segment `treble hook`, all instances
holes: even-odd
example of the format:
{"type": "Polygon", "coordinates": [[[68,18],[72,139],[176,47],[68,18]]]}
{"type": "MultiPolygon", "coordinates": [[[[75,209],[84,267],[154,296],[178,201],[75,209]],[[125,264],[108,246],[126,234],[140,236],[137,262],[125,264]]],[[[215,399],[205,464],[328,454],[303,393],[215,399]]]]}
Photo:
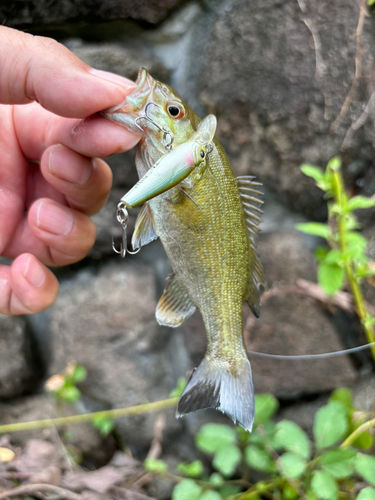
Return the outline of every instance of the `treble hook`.
{"type": "Polygon", "coordinates": [[[140,247],[135,251],[130,251],[127,247],[127,226],[129,217],[128,213],[126,209],[126,205],[122,202],[120,202],[117,207],[116,216],[117,220],[118,220],[122,227],[122,241],[120,245],[120,250],[117,250],[114,242],[114,238],[112,236],[112,249],[116,254],[120,254],[123,259],[126,255],[127,252],[132,255],[136,254],[140,251],[141,247],[140,247]]]}
{"type": "Polygon", "coordinates": [[[139,120],[144,119],[148,120],[152,124],[161,131],[163,132],[163,140],[164,146],[167,150],[171,150],[174,139],[172,132],[159,124],[151,117],[148,114],[148,109],[151,104],[160,108],[162,107],[156,103],[151,101],[146,105],[145,110],[145,114],[136,118],[135,125],[142,131],[144,131],[138,123],[139,120]],[[166,139],[169,135],[169,140],[166,139]]]}

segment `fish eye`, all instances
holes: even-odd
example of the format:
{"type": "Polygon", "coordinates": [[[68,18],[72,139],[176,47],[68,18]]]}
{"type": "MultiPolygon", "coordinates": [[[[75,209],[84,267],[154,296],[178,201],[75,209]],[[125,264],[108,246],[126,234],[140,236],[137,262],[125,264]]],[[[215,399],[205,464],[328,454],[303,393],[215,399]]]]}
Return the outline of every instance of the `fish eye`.
{"type": "Polygon", "coordinates": [[[167,111],[171,118],[178,119],[180,119],[184,117],[185,113],[185,111],[183,107],[178,103],[169,103],[167,106],[167,111]]]}
{"type": "Polygon", "coordinates": [[[205,156],[205,154],[203,150],[201,150],[200,153],[201,158],[203,159],[205,156]]]}

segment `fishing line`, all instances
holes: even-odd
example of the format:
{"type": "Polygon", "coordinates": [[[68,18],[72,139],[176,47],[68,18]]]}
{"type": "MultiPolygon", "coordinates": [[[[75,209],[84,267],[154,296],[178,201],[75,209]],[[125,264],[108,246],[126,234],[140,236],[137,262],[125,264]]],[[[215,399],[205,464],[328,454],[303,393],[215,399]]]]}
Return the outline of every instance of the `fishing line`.
{"type": "Polygon", "coordinates": [[[374,345],[375,345],[375,341],[370,343],[356,347],[327,353],[317,354],[293,355],[284,355],[270,354],[253,351],[246,351],[250,354],[260,357],[275,359],[288,360],[293,359],[297,360],[310,359],[317,359],[328,358],[341,355],[348,354],[361,351],[366,349],[374,345]]]}

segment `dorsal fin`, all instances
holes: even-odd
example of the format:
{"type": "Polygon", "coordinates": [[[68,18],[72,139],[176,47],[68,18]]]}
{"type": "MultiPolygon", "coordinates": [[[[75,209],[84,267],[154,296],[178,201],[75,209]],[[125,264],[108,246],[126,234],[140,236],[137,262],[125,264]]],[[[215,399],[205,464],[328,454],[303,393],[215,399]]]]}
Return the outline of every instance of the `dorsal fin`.
{"type": "Polygon", "coordinates": [[[143,247],[152,241],[158,238],[156,234],[154,229],[152,215],[147,203],[145,203],[138,215],[135,225],[135,229],[132,238],[132,246],[133,250],[143,247]]]}
{"type": "Polygon", "coordinates": [[[260,231],[259,225],[262,221],[259,215],[263,213],[259,207],[264,203],[260,197],[264,194],[257,189],[263,184],[254,181],[255,177],[253,176],[241,176],[237,178],[237,183],[245,215],[247,228],[251,246],[255,249],[256,240],[258,231],[260,231]]]}
{"type": "Polygon", "coordinates": [[[156,311],[156,318],[159,324],[164,325],[162,326],[176,327],[180,326],[183,322],[185,320],[193,314],[196,308],[189,297],[185,288],[176,278],[174,273],[171,273],[170,277],[170,281],[167,285],[158,303],[156,311]]]}
{"type": "Polygon", "coordinates": [[[255,176],[241,176],[236,178],[245,216],[250,246],[252,249],[252,265],[250,275],[250,281],[248,287],[248,291],[245,300],[254,314],[259,318],[260,312],[260,287],[266,288],[266,280],[261,262],[255,250],[257,234],[260,230],[259,225],[262,221],[258,214],[264,213],[259,207],[264,203],[260,197],[264,194],[258,190],[262,184],[254,181],[255,176]]]}

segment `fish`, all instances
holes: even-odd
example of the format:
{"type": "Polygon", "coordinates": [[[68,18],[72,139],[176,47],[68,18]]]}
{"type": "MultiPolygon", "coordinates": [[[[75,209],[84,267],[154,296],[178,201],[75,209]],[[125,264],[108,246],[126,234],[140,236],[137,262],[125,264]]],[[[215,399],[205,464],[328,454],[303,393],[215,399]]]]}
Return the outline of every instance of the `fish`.
{"type": "MultiPolygon", "coordinates": [[[[176,416],[180,417],[197,410],[213,408],[224,413],[246,430],[251,431],[254,419],[254,392],[251,368],[243,338],[242,303],[246,302],[257,318],[260,313],[260,295],[266,284],[263,268],[256,251],[256,239],[259,228],[262,202],[259,182],[252,176],[236,177],[226,154],[218,140],[214,137],[211,150],[205,163],[195,168],[182,183],[151,199],[144,204],[138,216],[132,239],[133,249],[138,249],[159,237],[174,270],[156,308],[156,318],[159,324],[175,328],[181,325],[198,308],[202,316],[207,336],[207,346],[204,358],[194,370],[182,394],[177,407],[176,416]]],[[[105,117],[141,136],[136,153],[136,166],[140,180],[169,149],[177,148],[197,131],[201,120],[171,87],[154,79],[145,68],[140,69],[134,90],[121,104],[103,112],[105,117]]]]}

